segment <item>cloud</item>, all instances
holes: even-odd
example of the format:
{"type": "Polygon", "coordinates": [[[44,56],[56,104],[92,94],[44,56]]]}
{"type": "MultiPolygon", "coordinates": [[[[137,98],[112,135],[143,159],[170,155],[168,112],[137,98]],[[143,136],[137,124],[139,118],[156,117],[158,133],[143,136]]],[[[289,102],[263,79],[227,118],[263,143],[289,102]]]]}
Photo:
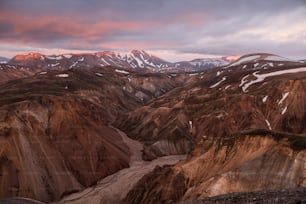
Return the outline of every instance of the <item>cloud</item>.
{"type": "MultiPolygon", "coordinates": [[[[302,56],[306,55],[305,35],[306,27],[305,21],[306,17],[306,4],[304,0],[283,0],[255,1],[235,0],[231,1],[221,0],[210,1],[200,0],[191,0],[187,2],[183,0],[159,0],[153,1],[133,0],[129,1],[121,0],[104,1],[94,0],[68,0],[62,1],[58,0],[48,1],[24,0],[1,0],[0,5],[0,43],[4,43],[19,47],[26,46],[49,49],[94,50],[131,49],[138,48],[152,50],[169,50],[174,53],[189,53],[226,55],[260,51],[278,53],[286,56],[297,55],[302,56]]],[[[0,54],[6,50],[0,48],[0,54]]]]}
{"type": "Polygon", "coordinates": [[[1,30],[0,35],[2,39],[11,40],[26,42],[30,40],[44,42],[47,40],[54,40],[70,38],[77,38],[89,40],[101,39],[105,36],[109,36],[123,31],[127,33],[143,29],[158,27],[160,23],[149,21],[144,22],[140,21],[117,21],[101,20],[90,24],[82,20],[79,16],[74,17],[64,16],[66,17],[48,16],[43,16],[39,18],[29,17],[24,17],[17,13],[11,12],[4,12],[0,19],[1,30]]]}

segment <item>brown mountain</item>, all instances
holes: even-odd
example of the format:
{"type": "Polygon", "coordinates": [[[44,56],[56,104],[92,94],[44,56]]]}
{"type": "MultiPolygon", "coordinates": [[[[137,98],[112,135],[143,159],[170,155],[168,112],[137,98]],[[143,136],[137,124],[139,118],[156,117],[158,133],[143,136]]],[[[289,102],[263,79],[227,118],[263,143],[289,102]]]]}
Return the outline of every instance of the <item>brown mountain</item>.
{"type": "Polygon", "coordinates": [[[127,68],[97,66],[90,68],[84,65],[70,69],[42,69],[24,78],[8,79],[0,85],[0,109],[2,118],[0,122],[1,155],[0,173],[1,196],[23,196],[45,201],[54,201],[60,203],[170,203],[199,200],[212,196],[237,192],[251,192],[263,190],[280,190],[306,186],[305,162],[306,154],[305,104],[306,66],[305,61],[294,61],[271,54],[258,53],[243,56],[230,64],[214,69],[190,73],[143,73],[127,68]]]}
{"type": "Polygon", "coordinates": [[[158,74],[151,74],[143,75],[135,73],[129,73],[123,70],[112,68],[113,69],[83,70],[69,70],[64,72],[52,71],[39,73],[32,77],[8,81],[0,86],[0,109],[1,113],[0,128],[0,174],[1,196],[18,196],[34,198],[43,201],[50,201],[58,199],[65,194],[82,189],[94,184],[99,180],[121,169],[129,166],[130,152],[128,146],[123,142],[119,133],[113,128],[108,125],[119,113],[131,110],[141,105],[146,101],[158,96],[182,83],[184,76],[172,78],[158,74]]]}
{"type": "Polygon", "coordinates": [[[129,113],[126,118],[118,121],[119,127],[126,131],[130,137],[142,139],[146,145],[144,153],[145,158],[150,159],[175,153],[190,152],[187,160],[172,167],[157,168],[152,172],[141,179],[135,187],[128,194],[125,200],[128,203],[169,203],[188,200],[196,200],[211,196],[234,192],[263,190],[268,189],[283,189],[306,185],[305,175],[306,133],[305,125],[306,111],[305,97],[306,69],[305,64],[300,62],[276,61],[264,54],[257,54],[243,57],[232,65],[214,70],[198,76],[199,80],[181,88],[175,89],[147,105],[129,113]],[[178,141],[189,141],[190,146],[182,151],[178,141]],[[152,135],[152,139],[146,139],[147,135],[152,135]]]}
{"type": "Polygon", "coordinates": [[[211,58],[197,59],[190,61],[184,61],[173,63],[169,62],[142,50],[132,50],[131,52],[123,53],[108,51],[92,53],[67,54],[57,55],[45,55],[38,53],[30,53],[17,55],[10,60],[7,64],[29,67],[35,67],[49,69],[58,69],[81,68],[88,67],[86,68],[112,66],[123,67],[130,70],[136,70],[141,72],[148,71],[160,72],[185,71],[194,71],[207,69],[225,65],[231,62],[231,58],[226,57],[220,58],[211,58]]]}

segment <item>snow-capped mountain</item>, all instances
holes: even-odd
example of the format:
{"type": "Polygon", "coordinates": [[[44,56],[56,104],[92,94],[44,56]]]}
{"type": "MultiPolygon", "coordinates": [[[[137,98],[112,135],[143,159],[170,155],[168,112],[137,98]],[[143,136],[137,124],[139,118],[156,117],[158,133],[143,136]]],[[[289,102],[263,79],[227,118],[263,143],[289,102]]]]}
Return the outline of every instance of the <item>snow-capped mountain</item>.
{"type": "Polygon", "coordinates": [[[100,66],[106,66],[108,65],[125,67],[134,69],[136,68],[157,69],[162,69],[167,68],[171,66],[171,63],[164,60],[154,55],[153,55],[141,50],[132,50],[132,51],[128,53],[110,52],[101,52],[93,54],[98,57],[98,61],[101,60],[100,66]]]}
{"type": "Polygon", "coordinates": [[[253,54],[249,54],[241,56],[241,57],[227,65],[222,69],[233,69],[231,68],[237,69],[235,68],[244,69],[251,69],[255,70],[266,69],[275,67],[292,66],[298,66],[306,62],[299,60],[301,61],[289,59],[284,57],[268,53],[251,53],[253,54]]]}
{"type": "Polygon", "coordinates": [[[0,64],[5,64],[10,60],[8,58],[2,57],[0,55],[0,64]]]}
{"type": "Polygon", "coordinates": [[[169,62],[158,57],[154,55],[148,53],[142,50],[133,50],[127,53],[123,53],[107,51],[94,53],[76,54],[49,55],[45,55],[38,53],[31,53],[19,55],[16,56],[9,61],[9,64],[14,65],[30,66],[34,66],[42,68],[74,68],[78,67],[82,68],[87,67],[95,67],[114,66],[123,67],[129,69],[147,69],[155,71],[169,71],[177,69],[187,71],[193,71],[216,67],[225,65],[231,62],[231,61],[224,58],[217,58],[197,59],[190,61],[185,61],[173,63],[169,62]]]}
{"type": "Polygon", "coordinates": [[[196,59],[189,61],[176,62],[170,69],[173,69],[173,67],[180,70],[190,71],[194,71],[206,69],[223,66],[228,64],[231,62],[221,58],[204,58],[202,59],[196,59]]]}

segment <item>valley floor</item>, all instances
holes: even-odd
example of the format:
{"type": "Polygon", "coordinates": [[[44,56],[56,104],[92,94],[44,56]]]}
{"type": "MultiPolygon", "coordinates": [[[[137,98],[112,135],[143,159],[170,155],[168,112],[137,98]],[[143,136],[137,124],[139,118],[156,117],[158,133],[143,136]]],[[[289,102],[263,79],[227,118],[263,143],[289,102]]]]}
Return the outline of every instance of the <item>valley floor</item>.
{"type": "Polygon", "coordinates": [[[118,203],[125,198],[127,194],[142,177],[152,171],[156,166],[172,165],[187,157],[184,155],[179,155],[159,157],[159,158],[152,161],[143,161],[141,156],[143,147],[141,143],[126,136],[127,134],[115,128],[121,136],[123,141],[129,148],[132,153],[130,163],[130,167],[121,170],[105,178],[98,182],[97,186],[90,187],[80,192],[75,193],[63,198],[62,200],[55,203],[64,204],[82,204],[86,203],[97,204],[103,203],[104,204],[109,204],[118,203]]]}

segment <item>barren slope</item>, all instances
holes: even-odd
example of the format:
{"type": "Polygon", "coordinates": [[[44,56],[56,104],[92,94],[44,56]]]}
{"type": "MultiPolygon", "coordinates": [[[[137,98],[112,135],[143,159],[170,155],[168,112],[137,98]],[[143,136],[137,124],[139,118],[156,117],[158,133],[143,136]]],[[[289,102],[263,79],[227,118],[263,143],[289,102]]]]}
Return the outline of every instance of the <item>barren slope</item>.
{"type": "Polygon", "coordinates": [[[157,169],[150,174],[146,175],[127,196],[125,202],[130,203],[168,203],[186,200],[193,200],[226,193],[245,191],[254,191],[266,189],[282,189],[306,185],[305,156],[305,131],[306,106],[305,99],[306,71],[305,64],[298,62],[273,62],[265,60],[267,55],[245,56],[256,58],[251,60],[198,75],[199,80],[184,87],[176,89],[147,105],[129,113],[126,119],[122,118],[117,121],[118,126],[127,132],[129,136],[139,139],[145,142],[144,158],[150,159],[165,155],[177,154],[181,152],[190,152],[190,157],[183,164],[179,164],[172,167],[157,169]],[[185,145],[187,140],[190,145],[182,149],[181,142],[185,145]]]}
{"type": "Polygon", "coordinates": [[[1,173],[0,182],[0,196],[18,196],[29,197],[44,201],[56,200],[66,194],[83,189],[94,184],[99,180],[129,166],[130,156],[134,149],[129,149],[118,132],[108,126],[117,115],[141,105],[150,99],[158,96],[182,83],[183,79],[171,80],[166,76],[156,75],[139,75],[114,68],[110,70],[106,69],[78,70],[71,70],[63,72],[51,71],[39,73],[32,77],[10,81],[0,86],[0,138],[1,142],[0,151],[0,169],[1,173]]]}

